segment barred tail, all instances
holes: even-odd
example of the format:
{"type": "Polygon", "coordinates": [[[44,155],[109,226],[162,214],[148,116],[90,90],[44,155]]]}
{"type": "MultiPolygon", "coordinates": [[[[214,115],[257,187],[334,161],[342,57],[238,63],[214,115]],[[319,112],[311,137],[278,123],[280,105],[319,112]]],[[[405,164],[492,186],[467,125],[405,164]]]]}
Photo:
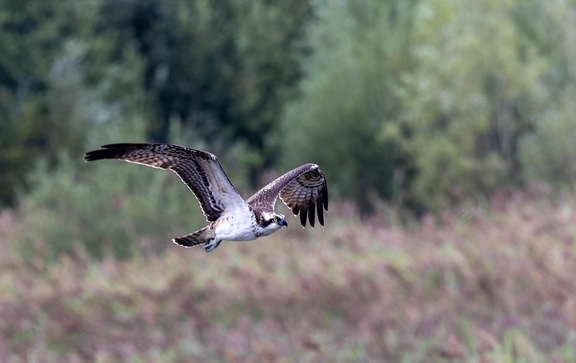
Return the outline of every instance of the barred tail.
{"type": "Polygon", "coordinates": [[[181,237],[175,238],[171,241],[181,246],[187,247],[191,247],[199,245],[205,245],[211,242],[215,238],[213,230],[209,228],[211,226],[207,226],[197,231],[192,233],[181,237]]]}

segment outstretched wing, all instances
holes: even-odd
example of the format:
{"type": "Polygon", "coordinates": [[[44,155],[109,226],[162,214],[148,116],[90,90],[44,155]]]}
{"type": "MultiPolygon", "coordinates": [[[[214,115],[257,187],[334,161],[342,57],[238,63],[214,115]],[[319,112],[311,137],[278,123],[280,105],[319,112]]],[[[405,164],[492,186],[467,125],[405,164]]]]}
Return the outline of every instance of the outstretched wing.
{"type": "Polygon", "coordinates": [[[98,150],[87,152],[83,158],[87,161],[91,161],[103,159],[116,159],[163,169],[168,169],[176,173],[194,194],[200,203],[203,212],[209,222],[217,220],[224,211],[239,208],[246,208],[246,204],[234,187],[223,170],[216,156],[210,153],[198,150],[170,144],[141,144],[123,143],[104,145],[98,150]]]}
{"type": "Polygon", "coordinates": [[[276,199],[279,195],[281,200],[290,208],[295,215],[300,215],[301,224],[305,227],[307,218],[313,228],[315,224],[315,214],[317,213],[318,219],[321,225],[324,225],[324,209],[328,211],[328,191],[325,177],[316,164],[305,164],[286,173],[270,183],[255,194],[246,201],[252,208],[270,212],[273,212],[276,199]]]}

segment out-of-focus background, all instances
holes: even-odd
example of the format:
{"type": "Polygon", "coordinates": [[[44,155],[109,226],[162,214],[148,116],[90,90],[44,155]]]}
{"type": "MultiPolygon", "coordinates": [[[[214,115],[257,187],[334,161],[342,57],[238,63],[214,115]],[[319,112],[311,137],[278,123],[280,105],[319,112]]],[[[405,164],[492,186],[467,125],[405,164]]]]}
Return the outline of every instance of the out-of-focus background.
{"type": "Polygon", "coordinates": [[[576,0],[318,0],[271,1],[261,0],[0,0],[0,354],[2,362],[370,362],[576,362],[576,47],[576,0]],[[169,242],[171,238],[200,229],[205,223],[197,202],[173,173],[112,161],[84,164],[82,153],[113,142],[171,142],[214,152],[245,198],[279,173],[307,162],[317,162],[328,178],[331,199],[326,228],[302,229],[294,217],[289,228],[251,243],[224,243],[210,255],[200,249],[183,249],[169,242]]]}

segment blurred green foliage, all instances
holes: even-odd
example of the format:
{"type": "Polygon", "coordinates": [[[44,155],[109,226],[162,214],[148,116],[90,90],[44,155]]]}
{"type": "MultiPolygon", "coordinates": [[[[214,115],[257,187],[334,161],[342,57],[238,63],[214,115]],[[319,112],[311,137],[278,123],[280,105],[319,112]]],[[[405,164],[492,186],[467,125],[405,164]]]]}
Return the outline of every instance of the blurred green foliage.
{"type": "Polygon", "coordinates": [[[301,96],[288,106],[283,125],[285,142],[286,165],[295,165],[304,160],[318,163],[329,176],[330,187],[338,195],[353,199],[363,211],[372,207],[370,197],[377,195],[398,202],[406,177],[414,172],[412,160],[403,144],[407,130],[398,123],[405,107],[409,107],[398,91],[403,77],[412,72],[414,67],[410,46],[414,24],[415,1],[374,1],[362,2],[346,1],[342,2],[328,1],[318,12],[318,22],[310,31],[310,47],[315,51],[305,65],[308,76],[301,84],[301,96]]]}
{"type": "MultiPolygon", "coordinates": [[[[100,258],[110,255],[118,257],[129,257],[139,250],[143,253],[159,251],[170,245],[173,237],[170,233],[190,233],[189,229],[200,228],[205,224],[204,218],[194,199],[175,174],[135,165],[114,165],[121,162],[106,162],[79,165],[64,154],[57,167],[48,172],[46,164],[39,165],[30,176],[36,187],[21,200],[19,211],[27,217],[19,221],[17,227],[20,240],[17,246],[23,256],[31,256],[40,251],[47,261],[56,261],[61,254],[84,255],[100,258]],[[133,241],[142,236],[138,245],[133,241]],[[188,201],[188,205],[184,204],[183,200],[188,201]]],[[[112,128],[119,134],[136,136],[144,133],[140,119],[127,119],[123,125],[112,128]]]]}
{"type": "MultiPolygon", "coordinates": [[[[79,151],[85,138],[83,130],[90,126],[81,122],[73,111],[77,107],[75,94],[66,92],[67,86],[81,70],[77,61],[77,48],[74,39],[83,37],[90,13],[77,8],[69,2],[24,0],[16,2],[8,0],[1,0],[0,5],[0,87],[0,144],[2,148],[0,155],[0,204],[13,203],[16,190],[24,181],[24,177],[33,165],[36,158],[43,157],[47,162],[54,163],[57,153],[64,151],[79,151]]],[[[85,10],[90,6],[88,1],[85,10]]]]}
{"type": "MultiPolygon", "coordinates": [[[[0,0],[0,144],[0,203],[13,206],[20,196],[22,204],[40,206],[38,196],[52,189],[54,200],[78,198],[77,205],[88,204],[94,196],[70,193],[68,188],[89,188],[94,178],[85,178],[81,158],[82,152],[110,142],[169,141],[207,149],[219,155],[241,189],[254,189],[266,169],[282,170],[307,162],[317,162],[328,176],[333,196],[353,200],[362,211],[369,212],[382,200],[419,214],[504,188],[518,188],[534,182],[570,186],[576,177],[576,166],[572,161],[576,147],[571,137],[576,129],[574,116],[576,93],[576,2],[527,0],[466,2],[462,0],[271,2],[266,1],[92,0],[80,3],[30,0],[18,2],[0,0]],[[57,185],[78,172],[79,181],[50,189],[51,180],[57,185]]],[[[130,172],[118,176],[117,194],[130,193],[130,186],[149,181],[131,178],[130,172]]],[[[100,172],[100,166],[90,165],[90,172],[100,172]]]]}
{"type": "Polygon", "coordinates": [[[312,57],[304,62],[309,76],[301,84],[302,96],[290,104],[285,118],[286,150],[290,164],[306,158],[316,161],[336,180],[339,195],[353,198],[363,210],[370,210],[370,196],[379,195],[402,206],[431,210],[481,194],[489,194],[500,188],[516,188],[532,182],[569,183],[574,182],[574,144],[570,139],[576,124],[574,117],[576,46],[574,1],[507,1],[487,0],[471,3],[459,0],[431,0],[421,2],[399,1],[327,2],[321,7],[317,23],[310,31],[312,57]]]}
{"type": "MultiPolygon", "coordinates": [[[[302,0],[278,4],[265,1],[156,1],[94,0],[80,3],[70,2],[28,0],[16,3],[8,0],[0,0],[0,49],[0,139],[5,151],[0,156],[0,204],[14,204],[16,190],[20,187],[33,160],[43,157],[53,168],[61,151],[79,155],[87,141],[95,138],[90,129],[94,127],[108,127],[101,122],[119,109],[138,113],[146,128],[145,139],[149,141],[169,141],[169,125],[175,120],[183,125],[182,132],[190,134],[193,140],[205,140],[215,152],[230,150],[229,144],[238,142],[242,147],[248,180],[254,183],[259,170],[273,164],[277,140],[271,134],[277,132],[282,105],[292,93],[299,76],[298,62],[304,53],[302,37],[311,14],[310,2],[302,0]],[[135,106],[134,97],[141,101],[135,106]]],[[[125,141],[131,135],[122,135],[125,141]]]]}
{"type": "Polygon", "coordinates": [[[247,149],[260,155],[259,159],[247,158],[245,166],[251,171],[250,181],[255,183],[257,171],[272,164],[274,151],[278,146],[269,135],[277,131],[283,104],[292,93],[299,76],[299,60],[304,54],[303,40],[304,26],[311,16],[311,3],[306,0],[283,2],[222,0],[218,1],[147,0],[143,1],[109,0],[103,4],[98,26],[116,37],[111,54],[110,61],[124,62],[126,46],[132,46],[144,63],[139,83],[152,107],[154,122],[149,123],[149,138],[155,141],[168,142],[168,131],[171,120],[177,119],[197,138],[204,140],[217,149],[227,149],[226,144],[240,140],[246,144],[247,149]]]}

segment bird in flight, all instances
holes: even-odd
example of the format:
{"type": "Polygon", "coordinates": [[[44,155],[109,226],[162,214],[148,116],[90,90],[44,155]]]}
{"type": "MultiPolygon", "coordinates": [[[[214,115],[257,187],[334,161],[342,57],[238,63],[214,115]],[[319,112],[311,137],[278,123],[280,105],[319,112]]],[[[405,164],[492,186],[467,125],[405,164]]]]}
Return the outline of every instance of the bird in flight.
{"type": "Polygon", "coordinates": [[[162,169],[167,169],[175,172],[196,197],[209,224],[193,233],[173,239],[174,243],[186,247],[203,245],[207,253],[215,249],[223,240],[236,241],[250,241],[270,234],[288,225],[285,216],[273,211],[278,196],[295,215],[299,215],[301,224],[305,228],[307,220],[314,228],[316,215],[320,224],[324,226],[324,210],[328,211],[328,191],[325,177],[316,164],[305,164],[288,172],[271,182],[246,200],[241,197],[222,168],[216,156],[208,152],[171,144],[152,144],[120,143],[116,144],[103,145],[100,149],[88,152],[84,156],[85,161],[92,161],[104,159],[115,159],[162,169]]]}

